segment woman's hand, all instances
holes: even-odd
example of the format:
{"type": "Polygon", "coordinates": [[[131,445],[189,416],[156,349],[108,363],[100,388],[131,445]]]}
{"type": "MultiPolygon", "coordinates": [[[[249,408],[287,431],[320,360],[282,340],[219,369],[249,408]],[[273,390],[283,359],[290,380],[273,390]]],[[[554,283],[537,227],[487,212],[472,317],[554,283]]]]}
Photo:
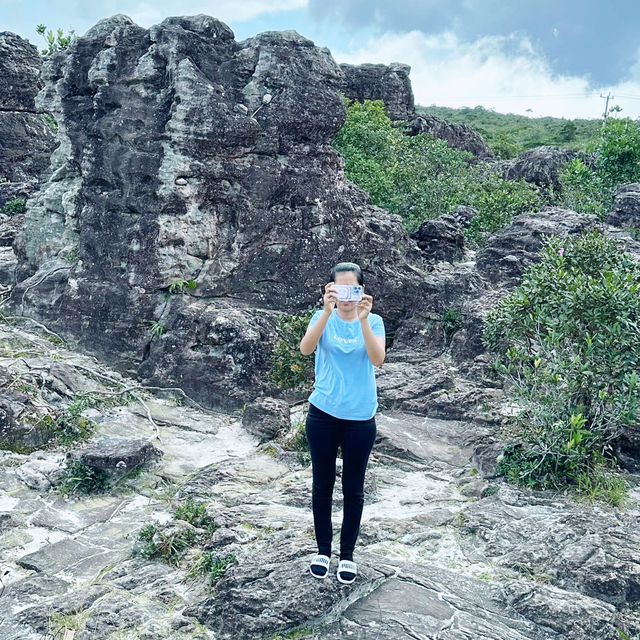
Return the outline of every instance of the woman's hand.
{"type": "Polygon", "coordinates": [[[373,297],[369,295],[363,293],[363,297],[361,301],[357,302],[357,308],[358,318],[361,320],[366,319],[372,309],[373,297]]]}
{"type": "Polygon", "coordinates": [[[325,285],[325,292],[323,300],[324,310],[327,314],[331,314],[337,302],[337,294],[329,288],[334,284],[333,280],[325,285]]]}

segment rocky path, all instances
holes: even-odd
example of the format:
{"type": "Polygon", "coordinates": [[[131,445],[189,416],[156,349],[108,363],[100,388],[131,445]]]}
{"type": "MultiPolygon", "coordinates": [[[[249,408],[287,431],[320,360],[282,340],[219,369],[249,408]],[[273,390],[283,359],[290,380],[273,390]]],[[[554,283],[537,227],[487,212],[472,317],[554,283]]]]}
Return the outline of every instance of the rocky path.
{"type": "MultiPolygon", "coordinates": [[[[68,499],[53,489],[64,451],[45,449],[26,455],[3,451],[0,458],[0,563],[5,587],[0,598],[0,636],[5,640],[54,638],[93,639],[267,639],[302,638],[388,640],[468,639],[479,640],[616,640],[640,637],[640,490],[636,485],[624,510],[577,502],[570,496],[524,491],[479,474],[474,464],[474,447],[486,439],[488,426],[395,413],[378,413],[378,435],[367,472],[365,504],[359,541],[354,556],[361,574],[353,585],[341,585],[335,578],[342,506],[339,476],[334,497],[334,553],[329,580],[319,581],[310,576],[307,565],[315,551],[311,505],[311,468],[291,449],[262,444],[242,428],[241,416],[202,411],[158,396],[134,403],[83,412],[99,424],[93,442],[102,438],[151,440],[164,456],[108,494],[68,499]],[[194,550],[177,567],[131,554],[139,530],[153,521],[170,522],[175,507],[191,497],[203,502],[218,525],[207,547],[236,556],[213,590],[202,577],[185,578],[194,550]],[[158,440],[149,413],[158,427],[158,440]]],[[[116,376],[93,361],[51,343],[40,334],[0,327],[1,365],[20,372],[26,363],[55,366],[54,373],[81,389],[97,384],[82,365],[116,376]]],[[[294,407],[292,424],[303,421],[306,407],[294,407]]]]}

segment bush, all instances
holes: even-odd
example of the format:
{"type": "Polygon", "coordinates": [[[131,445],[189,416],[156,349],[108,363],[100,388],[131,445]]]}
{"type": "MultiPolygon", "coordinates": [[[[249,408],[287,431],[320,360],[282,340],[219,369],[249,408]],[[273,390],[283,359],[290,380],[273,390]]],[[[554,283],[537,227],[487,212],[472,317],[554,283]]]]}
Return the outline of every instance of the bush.
{"type": "Polygon", "coordinates": [[[56,32],[57,36],[54,36],[53,32],[50,28],[47,33],[45,24],[41,24],[36,27],[36,32],[44,37],[47,44],[47,49],[41,50],[41,55],[46,57],[51,55],[56,52],[68,48],[72,41],[77,38],[73,29],[69,33],[66,37],[63,34],[63,30],[59,27],[56,32]]]}
{"type": "Polygon", "coordinates": [[[565,207],[578,212],[597,214],[600,218],[607,210],[608,200],[605,196],[603,186],[597,174],[584,164],[579,157],[566,163],[559,175],[559,180],[561,187],[560,204],[565,207]]]}
{"type": "Polygon", "coordinates": [[[209,539],[218,526],[215,522],[206,512],[206,507],[204,503],[194,501],[192,497],[188,497],[185,503],[174,508],[173,521],[163,525],[157,520],[152,523],[144,525],[138,532],[137,541],[132,551],[133,556],[141,556],[149,559],[160,558],[171,565],[177,566],[182,558],[190,548],[197,544],[205,542],[209,539]],[[195,531],[190,528],[182,528],[174,521],[183,521],[203,531],[195,531]]]}
{"type": "Polygon", "coordinates": [[[562,189],[560,196],[562,205],[581,212],[595,213],[601,218],[611,209],[613,193],[617,187],[627,183],[640,181],[640,124],[635,120],[610,117],[603,122],[599,135],[591,140],[587,146],[587,151],[595,153],[595,168],[593,172],[578,159],[568,162],[558,176],[562,189]]]}
{"type": "Polygon", "coordinates": [[[284,389],[305,388],[311,385],[314,379],[315,361],[315,352],[307,356],[303,356],[300,351],[299,345],[306,332],[307,326],[316,309],[310,309],[303,315],[290,315],[284,314],[279,317],[277,323],[277,330],[279,337],[271,355],[270,368],[268,375],[269,380],[284,389]]]}
{"type": "Polygon", "coordinates": [[[7,201],[3,206],[0,212],[7,215],[15,215],[19,214],[24,213],[26,201],[24,199],[15,197],[11,200],[7,201]]]}
{"type": "Polygon", "coordinates": [[[510,222],[514,215],[540,207],[539,189],[524,181],[506,181],[487,163],[475,164],[471,153],[449,147],[445,140],[435,138],[428,132],[413,136],[405,136],[399,127],[394,127],[387,115],[381,100],[350,103],[347,99],[347,118],[344,125],[333,140],[333,144],[345,158],[345,175],[369,193],[373,203],[401,216],[406,229],[411,232],[417,229],[423,221],[451,212],[460,204],[466,204],[478,209],[478,214],[465,234],[479,245],[483,239],[483,232],[493,231],[510,222]]]}
{"type": "Polygon", "coordinates": [[[472,170],[465,204],[473,206],[479,213],[471,219],[469,226],[465,231],[465,236],[479,246],[483,246],[488,235],[511,223],[514,216],[523,213],[537,211],[541,208],[542,198],[539,188],[523,179],[517,180],[505,180],[486,166],[477,166],[472,170]]]}
{"type": "Polygon", "coordinates": [[[625,481],[615,475],[616,460],[610,443],[626,426],[635,424],[639,417],[640,361],[640,269],[616,241],[606,238],[600,229],[589,229],[577,237],[548,237],[541,251],[541,260],[526,271],[520,286],[486,315],[483,336],[486,347],[499,354],[494,367],[512,383],[516,398],[524,406],[514,423],[521,431],[521,440],[508,446],[498,470],[514,481],[536,488],[585,487],[589,478],[592,484],[589,494],[595,495],[599,486],[611,501],[620,501],[625,481]]]}
{"type": "Polygon", "coordinates": [[[588,148],[597,154],[597,172],[604,187],[612,190],[619,185],[640,180],[640,124],[636,121],[626,118],[618,118],[610,117],[605,120],[600,134],[588,148]]]}
{"type": "Polygon", "coordinates": [[[58,489],[61,493],[70,495],[75,494],[87,494],[104,493],[108,492],[111,487],[111,482],[109,476],[105,471],[91,468],[79,460],[75,460],[66,466],[61,477],[61,482],[58,489]]]}

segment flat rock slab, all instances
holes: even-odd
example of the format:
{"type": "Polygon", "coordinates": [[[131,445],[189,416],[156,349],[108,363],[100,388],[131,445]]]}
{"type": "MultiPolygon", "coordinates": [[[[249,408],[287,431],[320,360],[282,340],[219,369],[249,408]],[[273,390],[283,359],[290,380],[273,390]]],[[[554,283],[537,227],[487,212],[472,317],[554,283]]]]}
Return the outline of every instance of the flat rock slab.
{"type": "Polygon", "coordinates": [[[401,413],[386,413],[375,418],[378,434],[374,448],[376,452],[384,453],[403,459],[428,464],[436,461],[457,467],[465,467],[473,453],[473,446],[463,444],[468,437],[469,425],[462,421],[442,420],[401,413]]]}
{"type": "Polygon", "coordinates": [[[94,579],[106,567],[122,561],[130,555],[131,549],[130,545],[115,544],[113,539],[106,535],[103,539],[105,547],[81,538],[66,538],[53,544],[46,545],[36,552],[20,557],[17,562],[22,567],[51,575],[67,576],[77,581],[94,579]]]}
{"type": "Polygon", "coordinates": [[[95,524],[107,522],[120,507],[129,502],[129,498],[124,499],[119,497],[107,496],[95,496],[88,500],[79,500],[69,501],[60,496],[53,494],[53,498],[29,518],[29,522],[34,525],[57,529],[71,533],[75,533],[95,524]]]}

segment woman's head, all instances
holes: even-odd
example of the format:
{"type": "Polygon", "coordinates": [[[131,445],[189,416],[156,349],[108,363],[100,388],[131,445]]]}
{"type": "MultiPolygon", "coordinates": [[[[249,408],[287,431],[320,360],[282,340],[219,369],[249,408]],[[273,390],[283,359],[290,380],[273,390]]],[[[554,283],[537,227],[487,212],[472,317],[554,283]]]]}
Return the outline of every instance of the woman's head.
{"type": "Polygon", "coordinates": [[[332,268],[329,280],[338,284],[358,284],[363,285],[363,277],[362,272],[358,264],[351,262],[340,262],[332,268]]]}
{"type": "MultiPolygon", "coordinates": [[[[342,262],[337,264],[332,268],[330,276],[330,281],[336,284],[357,284],[362,285],[364,290],[363,277],[361,269],[356,263],[350,262],[342,262]]],[[[337,308],[348,317],[350,314],[355,313],[356,307],[356,303],[352,301],[337,301],[337,308]]]]}

